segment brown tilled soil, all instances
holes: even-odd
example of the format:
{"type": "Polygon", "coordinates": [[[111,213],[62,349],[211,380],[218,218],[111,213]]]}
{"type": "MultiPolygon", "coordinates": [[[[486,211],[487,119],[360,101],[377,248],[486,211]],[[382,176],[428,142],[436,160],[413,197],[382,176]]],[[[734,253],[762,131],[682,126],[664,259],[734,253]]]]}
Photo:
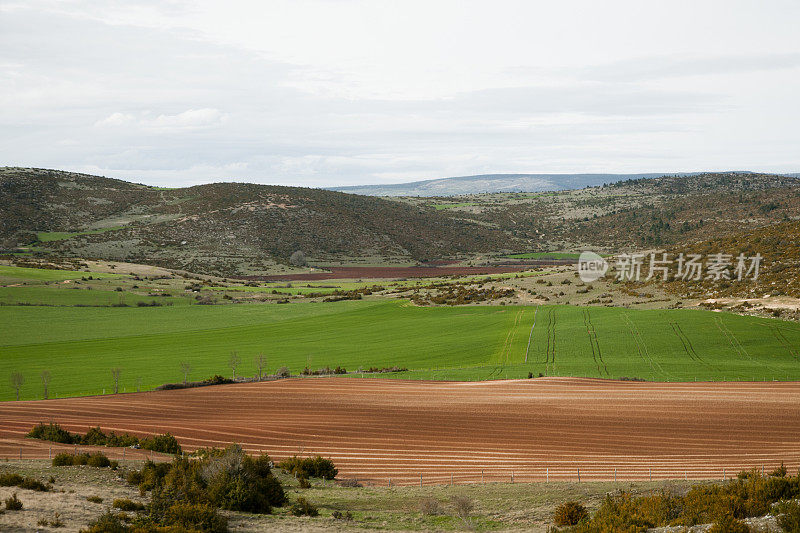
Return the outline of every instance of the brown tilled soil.
{"type": "MultiPolygon", "coordinates": [[[[432,382],[347,378],[310,378],[144,393],[0,404],[0,457],[34,457],[47,458],[51,444],[27,440],[23,436],[36,422],[53,420],[73,431],[84,431],[97,424],[105,430],[143,434],[171,432],[187,450],[238,442],[250,451],[265,451],[278,460],[291,455],[319,454],[332,458],[340,470],[340,477],[381,484],[419,484],[421,473],[424,483],[466,483],[488,481],[526,481],[575,480],[605,480],[618,480],[677,479],[708,479],[730,477],[745,468],[773,469],[782,462],[795,473],[800,463],[800,383],[650,383],[561,378],[482,382],[432,382]]],[[[122,452],[106,450],[116,457],[122,452]]]]}

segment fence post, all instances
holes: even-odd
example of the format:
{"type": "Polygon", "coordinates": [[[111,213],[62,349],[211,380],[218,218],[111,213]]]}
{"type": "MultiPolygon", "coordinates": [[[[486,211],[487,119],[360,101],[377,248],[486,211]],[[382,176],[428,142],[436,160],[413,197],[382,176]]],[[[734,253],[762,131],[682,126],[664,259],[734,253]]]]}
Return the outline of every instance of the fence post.
{"type": "Polygon", "coordinates": [[[19,452],[19,460],[22,460],[22,447],[20,447],[19,452]]]}
{"type": "Polygon", "coordinates": [[[423,485],[423,482],[422,473],[420,473],[420,487],[424,486],[423,485]]]}
{"type": "Polygon", "coordinates": [[[388,485],[386,486],[391,487],[391,478],[388,479],[388,485]]]}
{"type": "Polygon", "coordinates": [[[723,468],[723,481],[726,481],[726,471],[724,467],[723,468]]]}
{"type": "Polygon", "coordinates": [[[579,484],[580,482],[580,470],[581,469],[577,468],[577,480],[579,484]]]}
{"type": "Polygon", "coordinates": [[[546,483],[549,483],[549,467],[547,467],[546,470],[546,483]]]}
{"type": "Polygon", "coordinates": [[[513,485],[514,481],[514,474],[512,470],[511,475],[511,482],[513,485]]]}
{"type": "Polygon", "coordinates": [[[484,471],[482,468],[481,473],[481,484],[484,484],[484,471]]]}

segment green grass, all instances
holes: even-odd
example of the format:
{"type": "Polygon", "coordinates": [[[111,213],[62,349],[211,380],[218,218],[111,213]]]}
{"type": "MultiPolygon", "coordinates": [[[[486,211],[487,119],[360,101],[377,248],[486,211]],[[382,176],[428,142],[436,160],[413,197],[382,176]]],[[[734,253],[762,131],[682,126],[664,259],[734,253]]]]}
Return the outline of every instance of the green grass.
{"type": "Polygon", "coordinates": [[[0,281],[11,283],[28,280],[45,282],[50,281],[61,281],[78,279],[91,276],[94,278],[118,278],[123,276],[119,274],[65,270],[30,268],[4,265],[0,265],[0,281]]]}
{"type": "Polygon", "coordinates": [[[119,292],[112,290],[99,290],[74,287],[68,288],[45,286],[21,286],[17,287],[0,287],[0,305],[17,305],[21,304],[39,306],[107,306],[124,304],[134,306],[140,302],[147,303],[155,302],[164,305],[187,305],[191,303],[191,299],[183,296],[177,297],[153,297],[134,292],[119,292]]]}
{"type": "Polygon", "coordinates": [[[37,240],[40,242],[48,242],[66,240],[76,236],[99,234],[111,231],[115,231],[124,228],[124,226],[111,227],[77,232],[37,232],[37,240]]]}
{"type": "Polygon", "coordinates": [[[421,308],[397,301],[368,300],[331,303],[297,302],[284,305],[181,306],[149,308],[0,307],[0,321],[7,326],[0,340],[0,400],[14,397],[7,375],[18,370],[26,378],[22,398],[41,398],[38,374],[45,369],[52,373],[51,392],[60,396],[94,394],[111,389],[111,367],[122,367],[121,388],[134,391],[139,380],[143,389],[181,380],[180,361],[189,360],[192,365],[192,380],[231,372],[226,363],[231,351],[238,351],[242,359],[239,375],[253,375],[255,354],[266,354],[269,372],[286,365],[296,374],[308,363],[312,368],[341,365],[352,371],[360,367],[397,365],[411,369],[407,372],[381,375],[390,378],[477,380],[526,377],[528,373],[612,378],[631,377],[662,381],[800,379],[799,357],[800,326],[775,320],[696,310],[632,310],[619,308],[556,306],[531,307],[493,306],[421,308]],[[536,317],[527,363],[524,358],[535,313],[536,317]]]}

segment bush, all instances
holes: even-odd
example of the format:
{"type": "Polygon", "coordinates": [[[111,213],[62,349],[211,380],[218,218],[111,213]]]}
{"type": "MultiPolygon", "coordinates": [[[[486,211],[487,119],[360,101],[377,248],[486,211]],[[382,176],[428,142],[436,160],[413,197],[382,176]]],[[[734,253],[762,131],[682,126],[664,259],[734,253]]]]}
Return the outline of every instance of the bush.
{"type": "Polygon", "coordinates": [[[88,528],[84,530],[81,530],[81,533],[131,533],[131,528],[125,525],[118,516],[114,514],[109,510],[99,517],[94,521],[90,523],[88,528]]]}
{"type": "Polygon", "coordinates": [[[0,486],[10,487],[13,486],[17,486],[22,483],[24,478],[20,475],[15,473],[8,473],[0,475],[0,486]]]}
{"type": "Polygon", "coordinates": [[[31,429],[27,436],[31,438],[66,444],[73,444],[78,443],[79,436],[73,434],[61,428],[59,424],[51,422],[47,424],[41,423],[31,429]]]}
{"type": "Polygon", "coordinates": [[[15,493],[10,497],[5,500],[5,504],[6,510],[11,511],[22,510],[23,506],[22,502],[17,498],[17,494],[15,493]]]}
{"type": "Polygon", "coordinates": [[[333,463],[330,459],[325,459],[320,456],[312,458],[299,458],[295,456],[285,460],[277,465],[287,472],[298,477],[312,477],[330,480],[334,479],[338,472],[333,463]]]}
{"type": "Polygon", "coordinates": [[[86,464],[91,467],[99,468],[103,468],[111,466],[111,461],[103,454],[99,452],[94,452],[88,456],[86,464]]]}
{"type": "Polygon", "coordinates": [[[142,511],[146,508],[143,504],[133,501],[129,499],[125,498],[126,499],[115,499],[112,504],[112,507],[118,509],[122,511],[142,511]]]}
{"type": "Polygon", "coordinates": [[[750,533],[750,527],[744,522],[735,518],[731,515],[726,515],[720,519],[711,526],[707,533],[750,533]]]}
{"type": "Polygon", "coordinates": [[[175,437],[168,433],[161,435],[157,435],[149,437],[140,441],[141,447],[144,449],[151,450],[156,452],[179,455],[182,451],[181,448],[175,437]]]}
{"type": "Polygon", "coordinates": [[[115,470],[118,465],[116,461],[111,461],[103,453],[99,452],[72,454],[63,452],[56,455],[52,460],[52,466],[76,466],[87,465],[92,467],[101,468],[109,467],[115,470]]]}
{"type": "Polygon", "coordinates": [[[160,520],[176,501],[183,501],[194,504],[211,504],[225,509],[257,513],[270,513],[272,507],[285,505],[286,497],[282,485],[273,475],[270,468],[270,458],[266,454],[256,458],[247,456],[237,444],[223,450],[203,450],[200,461],[191,461],[182,457],[176,458],[172,463],[156,464],[148,461],[140,471],[128,473],[128,481],[137,484],[142,494],[149,490],[153,491],[150,506],[150,513],[160,520]]]}
{"type": "Polygon", "coordinates": [[[778,510],[781,514],[777,517],[777,521],[782,530],[791,533],[800,533],[800,503],[793,501],[779,505],[778,510]]]}
{"type": "Polygon", "coordinates": [[[572,526],[576,525],[588,517],[588,513],[585,507],[578,502],[573,501],[569,501],[559,505],[554,512],[554,521],[557,526],[572,526]]]}
{"type": "Polygon", "coordinates": [[[419,504],[420,512],[424,515],[432,516],[440,514],[440,507],[439,502],[437,499],[430,497],[421,499],[419,504]]]}
{"type": "Polygon", "coordinates": [[[224,533],[228,531],[227,520],[224,516],[220,515],[212,505],[205,503],[200,503],[178,502],[169,507],[161,520],[161,524],[178,528],[174,531],[199,531],[211,533],[224,533]]]}
{"type": "Polygon", "coordinates": [[[100,497],[95,495],[96,496],[90,496],[86,498],[87,500],[88,501],[92,503],[100,504],[103,502],[103,498],[100,497]]]}
{"type": "Polygon", "coordinates": [[[343,512],[337,510],[332,512],[332,517],[337,520],[347,521],[351,521],[353,520],[353,516],[351,512],[347,511],[346,513],[341,513],[343,512]]]}
{"type": "Polygon", "coordinates": [[[309,502],[303,497],[299,497],[296,502],[292,505],[290,509],[290,513],[294,516],[308,516],[313,517],[318,516],[318,509],[309,502]]]}
{"type": "Polygon", "coordinates": [[[19,488],[41,492],[46,492],[50,490],[50,487],[49,487],[40,481],[32,478],[26,477],[19,483],[17,485],[19,488]]]}

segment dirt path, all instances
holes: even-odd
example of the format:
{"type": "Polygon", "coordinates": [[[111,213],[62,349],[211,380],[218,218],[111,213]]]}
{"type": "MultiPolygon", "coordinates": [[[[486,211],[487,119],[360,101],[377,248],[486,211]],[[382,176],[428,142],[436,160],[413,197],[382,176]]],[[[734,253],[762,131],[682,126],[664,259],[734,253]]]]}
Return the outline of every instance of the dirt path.
{"type": "Polygon", "coordinates": [[[579,467],[582,480],[612,480],[616,468],[618,479],[721,478],[752,467],[771,469],[783,462],[795,473],[800,463],[800,383],[647,383],[565,378],[459,383],[347,378],[317,378],[211,387],[185,390],[0,404],[0,457],[17,457],[21,446],[25,457],[47,457],[49,445],[22,438],[36,422],[54,420],[76,432],[98,424],[105,430],[145,433],[170,431],[189,449],[238,442],[251,451],[265,451],[278,459],[297,454],[320,454],[333,458],[343,475],[380,483],[417,484],[422,473],[424,483],[448,483],[451,473],[460,482],[494,481],[524,481],[551,480],[575,479],[579,467]]]}

